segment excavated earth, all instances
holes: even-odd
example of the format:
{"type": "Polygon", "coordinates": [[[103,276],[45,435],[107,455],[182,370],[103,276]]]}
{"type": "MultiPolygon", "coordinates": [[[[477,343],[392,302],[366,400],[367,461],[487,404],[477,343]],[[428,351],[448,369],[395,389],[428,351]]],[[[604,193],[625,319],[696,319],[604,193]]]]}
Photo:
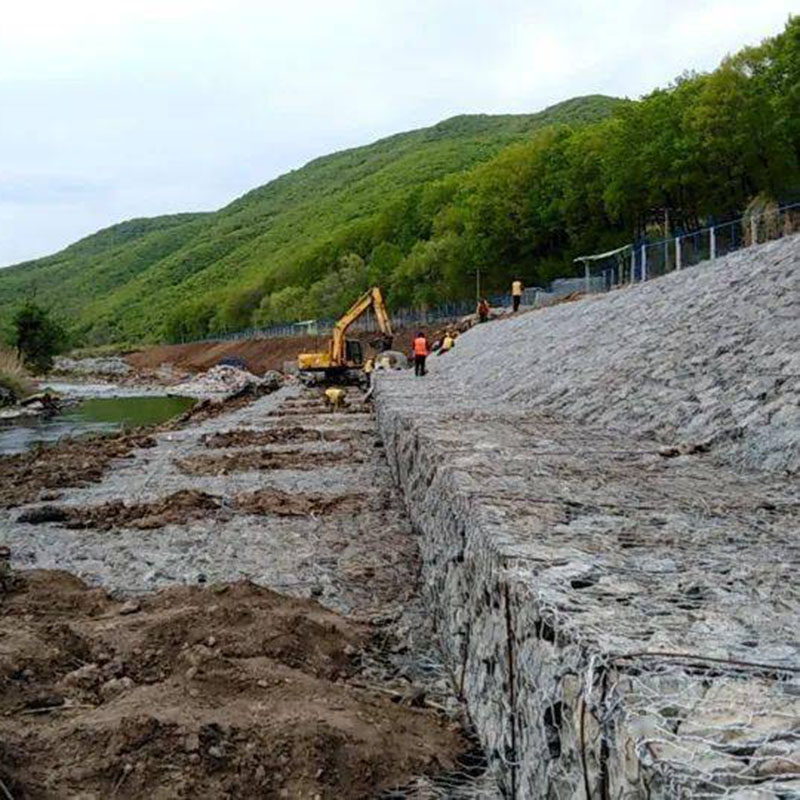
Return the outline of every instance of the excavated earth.
{"type": "Polygon", "coordinates": [[[15,798],[263,797],[267,798],[494,797],[494,791],[441,658],[420,596],[418,543],[393,483],[371,414],[356,396],[344,413],[330,413],[316,392],[290,385],[269,396],[224,404],[142,437],[123,436],[63,443],[54,449],[0,459],[0,472],[13,477],[14,487],[1,496],[0,543],[11,548],[12,579],[0,573],[0,795],[15,798]]]}

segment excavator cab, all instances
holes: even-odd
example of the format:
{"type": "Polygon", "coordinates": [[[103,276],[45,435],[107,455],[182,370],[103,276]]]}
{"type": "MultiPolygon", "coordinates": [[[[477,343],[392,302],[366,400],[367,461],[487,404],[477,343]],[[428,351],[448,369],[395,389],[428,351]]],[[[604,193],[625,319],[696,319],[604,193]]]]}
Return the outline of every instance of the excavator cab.
{"type": "Polygon", "coordinates": [[[364,357],[362,344],[359,340],[347,339],[345,342],[346,357],[347,367],[361,367],[364,363],[364,357]]]}

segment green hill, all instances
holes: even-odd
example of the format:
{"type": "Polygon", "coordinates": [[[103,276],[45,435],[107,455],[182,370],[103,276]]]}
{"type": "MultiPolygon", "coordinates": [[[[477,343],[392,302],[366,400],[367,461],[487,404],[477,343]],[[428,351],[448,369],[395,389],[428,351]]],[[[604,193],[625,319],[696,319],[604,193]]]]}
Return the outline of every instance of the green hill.
{"type": "Polygon", "coordinates": [[[638,239],[661,236],[667,210],[672,232],[693,230],[710,218],[734,217],[758,194],[777,200],[800,198],[800,17],[791,17],[782,33],[728,57],[710,74],[688,74],[634,102],[599,96],[576,98],[531,115],[463,116],[318,159],[247,194],[215,213],[178,215],[122,223],[81,241],[55,255],[0,271],[0,328],[11,307],[31,290],[60,313],[79,343],[194,339],[221,331],[338,314],[370,283],[380,282],[392,307],[423,306],[473,296],[476,270],[487,293],[506,288],[514,276],[533,286],[567,273],[576,254],[600,251],[638,239]]]}
{"type": "MultiPolygon", "coordinates": [[[[462,172],[492,157],[509,144],[529,138],[536,131],[555,124],[576,125],[605,118],[620,101],[600,95],[573,99],[531,115],[459,116],[427,128],[399,134],[362,147],[319,158],[256,189],[215,213],[175,215],[127,221],[96,233],[51,256],[0,270],[0,311],[34,288],[40,301],[54,306],[78,338],[95,344],[105,341],[144,341],[163,338],[177,306],[206,330],[241,323],[247,308],[236,317],[235,291],[243,289],[263,295],[263,289],[281,288],[287,281],[308,280],[312,274],[301,275],[310,259],[352,232],[353,226],[375,218],[394,203],[405,201],[409,192],[462,172]]],[[[324,264],[316,268],[317,277],[327,269],[324,264]]]]}

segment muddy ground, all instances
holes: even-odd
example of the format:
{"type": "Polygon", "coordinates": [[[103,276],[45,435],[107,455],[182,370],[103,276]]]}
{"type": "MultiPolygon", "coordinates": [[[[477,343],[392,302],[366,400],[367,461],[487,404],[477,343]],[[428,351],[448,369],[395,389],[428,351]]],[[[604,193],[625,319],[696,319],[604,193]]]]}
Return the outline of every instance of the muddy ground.
{"type": "Polygon", "coordinates": [[[100,482],[112,464],[122,459],[134,458],[134,450],[157,446],[152,434],[162,431],[173,431],[223,415],[250,405],[258,395],[246,391],[231,397],[198,401],[191,409],[162,425],[136,431],[65,439],[54,445],[35,449],[28,452],[0,457],[0,508],[12,508],[39,500],[58,499],[65,487],[78,487],[100,482]]]}
{"type": "Polygon", "coordinates": [[[15,798],[325,797],[373,797],[382,789],[402,785],[412,775],[453,769],[467,745],[458,726],[430,709],[413,707],[414,695],[399,700],[359,683],[362,654],[373,646],[374,632],[306,600],[294,600],[248,583],[170,589],[124,604],[64,573],[32,571],[0,602],[0,766],[5,791],[15,798]]]}
{"type": "MultiPolygon", "coordinates": [[[[466,733],[464,712],[441,661],[419,593],[419,558],[416,539],[388,470],[373,419],[353,390],[351,413],[330,413],[317,392],[288,386],[270,396],[254,398],[155,432],[139,442],[128,441],[84,481],[61,469],[6,502],[19,508],[0,509],[0,543],[11,548],[13,567],[24,581],[0,602],[0,775],[15,798],[264,797],[494,797],[466,733]]],[[[72,443],[57,450],[58,458],[31,457],[40,470],[81,454],[88,443],[72,443]]],[[[14,470],[8,458],[0,460],[0,469],[14,470]]]]}
{"type": "Polygon", "coordinates": [[[0,508],[9,508],[42,499],[58,497],[62,487],[77,487],[99,482],[113,461],[133,457],[133,450],[155,446],[155,440],[150,436],[138,433],[97,437],[87,440],[65,442],[46,449],[39,449],[26,453],[0,457],[0,508]]]}

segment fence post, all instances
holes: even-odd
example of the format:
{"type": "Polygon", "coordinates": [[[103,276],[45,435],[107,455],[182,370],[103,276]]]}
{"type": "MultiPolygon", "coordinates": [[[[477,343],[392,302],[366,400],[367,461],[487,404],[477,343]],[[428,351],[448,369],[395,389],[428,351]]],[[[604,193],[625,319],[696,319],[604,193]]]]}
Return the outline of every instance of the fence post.
{"type": "Polygon", "coordinates": [[[590,270],[589,266],[588,261],[584,261],[584,266],[585,288],[585,293],[588,295],[590,292],[590,270]]]}
{"type": "Polygon", "coordinates": [[[711,227],[709,230],[710,234],[710,260],[713,261],[716,259],[716,241],[715,228],[711,227]]]}
{"type": "Polygon", "coordinates": [[[682,258],[681,247],[680,243],[681,237],[676,235],[675,240],[676,266],[676,271],[680,271],[682,267],[682,258]]]}
{"type": "Polygon", "coordinates": [[[754,215],[751,219],[751,245],[758,244],[758,234],[757,217],[754,215]]]}
{"type": "Polygon", "coordinates": [[[647,280],[647,267],[646,248],[645,244],[642,244],[641,249],[641,280],[643,281],[647,280]]]}

